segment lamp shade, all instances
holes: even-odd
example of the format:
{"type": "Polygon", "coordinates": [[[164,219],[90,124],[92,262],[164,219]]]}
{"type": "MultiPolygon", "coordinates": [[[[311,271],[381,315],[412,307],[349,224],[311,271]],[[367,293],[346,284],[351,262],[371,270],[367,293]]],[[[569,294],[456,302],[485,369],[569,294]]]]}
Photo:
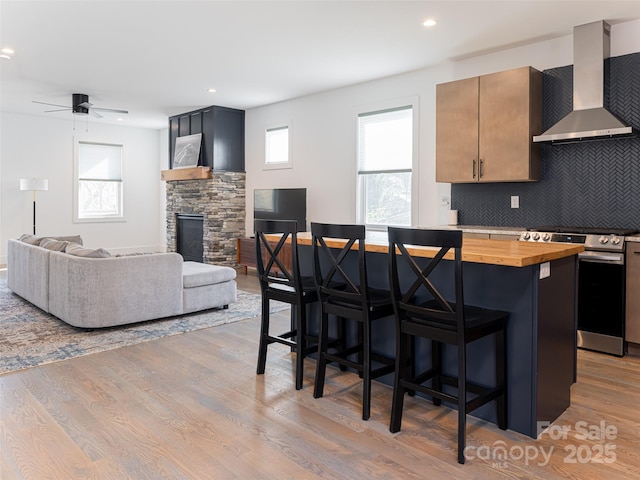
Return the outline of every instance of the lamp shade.
{"type": "Polygon", "coordinates": [[[20,191],[48,191],[48,179],[26,178],[20,178],[20,191]]]}

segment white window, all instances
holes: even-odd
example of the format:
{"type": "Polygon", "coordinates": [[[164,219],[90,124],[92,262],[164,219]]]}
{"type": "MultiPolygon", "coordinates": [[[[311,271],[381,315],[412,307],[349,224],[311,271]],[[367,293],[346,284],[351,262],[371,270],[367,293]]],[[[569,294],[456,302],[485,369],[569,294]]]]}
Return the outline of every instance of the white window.
{"type": "Polygon", "coordinates": [[[412,170],[414,151],[414,132],[413,105],[395,108],[358,114],[358,222],[363,223],[371,230],[382,229],[387,226],[412,226],[412,170]]]}
{"type": "Polygon", "coordinates": [[[77,144],[76,171],[76,192],[75,221],[88,221],[123,220],[123,189],[122,168],[123,146],[118,144],[111,144],[80,141],[77,144]]]}
{"type": "Polygon", "coordinates": [[[278,126],[280,127],[268,128],[266,129],[265,138],[265,168],[269,169],[288,168],[292,168],[292,163],[290,158],[289,139],[289,126],[278,126]]]}

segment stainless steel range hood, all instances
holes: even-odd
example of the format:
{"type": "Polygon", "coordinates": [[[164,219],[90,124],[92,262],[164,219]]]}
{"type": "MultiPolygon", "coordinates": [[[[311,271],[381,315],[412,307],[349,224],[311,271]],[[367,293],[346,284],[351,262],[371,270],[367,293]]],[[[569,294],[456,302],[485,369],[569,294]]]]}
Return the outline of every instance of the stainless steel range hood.
{"type": "Polygon", "coordinates": [[[604,108],[604,60],[610,56],[610,25],[602,20],[573,28],[574,54],[573,77],[573,111],[541,135],[532,137],[534,142],[569,143],[584,141],[634,136],[637,132],[630,126],[626,125],[611,113],[604,108]]]}

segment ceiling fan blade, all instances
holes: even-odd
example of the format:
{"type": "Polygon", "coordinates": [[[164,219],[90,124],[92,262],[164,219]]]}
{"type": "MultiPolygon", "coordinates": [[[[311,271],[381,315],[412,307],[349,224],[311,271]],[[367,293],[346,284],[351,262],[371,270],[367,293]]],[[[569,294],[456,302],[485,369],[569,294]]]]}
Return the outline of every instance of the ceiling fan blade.
{"type": "Polygon", "coordinates": [[[96,108],[92,108],[92,110],[115,113],[128,114],[129,112],[125,110],[114,109],[104,108],[100,108],[94,107],[96,108]]]}
{"type": "Polygon", "coordinates": [[[64,111],[68,111],[72,109],[68,107],[68,108],[59,109],[53,110],[44,111],[43,113],[59,112],[64,111]]]}
{"type": "Polygon", "coordinates": [[[103,118],[103,116],[97,112],[96,113],[95,109],[90,109],[89,111],[92,116],[98,118],[103,118]]]}
{"type": "Polygon", "coordinates": [[[73,107],[63,105],[53,104],[44,102],[36,101],[31,101],[34,103],[41,104],[45,105],[52,106],[60,107],[69,109],[73,107]]]}

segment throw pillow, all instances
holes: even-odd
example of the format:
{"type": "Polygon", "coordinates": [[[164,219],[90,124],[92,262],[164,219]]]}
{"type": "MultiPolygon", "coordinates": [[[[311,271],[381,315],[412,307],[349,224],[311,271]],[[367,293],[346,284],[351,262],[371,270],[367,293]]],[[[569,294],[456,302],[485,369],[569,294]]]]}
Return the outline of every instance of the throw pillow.
{"type": "Polygon", "coordinates": [[[38,246],[45,238],[76,243],[82,246],[83,242],[80,235],[61,236],[38,237],[31,234],[24,234],[19,237],[19,240],[29,244],[38,246]]]}
{"type": "Polygon", "coordinates": [[[66,241],[70,243],[75,243],[80,245],[84,245],[82,239],[80,235],[70,235],[68,236],[58,236],[48,237],[51,238],[61,241],[66,241]]]}
{"type": "Polygon", "coordinates": [[[38,246],[42,240],[42,237],[36,237],[35,235],[29,234],[24,234],[19,237],[19,240],[29,244],[38,246]]]}
{"type": "Polygon", "coordinates": [[[56,240],[52,238],[44,238],[40,243],[40,247],[51,250],[55,251],[64,252],[69,242],[67,241],[56,240]]]}
{"type": "Polygon", "coordinates": [[[88,258],[110,258],[111,256],[110,252],[102,248],[95,249],[91,249],[85,248],[78,244],[74,243],[69,243],[66,247],[65,252],[71,255],[88,258]]]}

